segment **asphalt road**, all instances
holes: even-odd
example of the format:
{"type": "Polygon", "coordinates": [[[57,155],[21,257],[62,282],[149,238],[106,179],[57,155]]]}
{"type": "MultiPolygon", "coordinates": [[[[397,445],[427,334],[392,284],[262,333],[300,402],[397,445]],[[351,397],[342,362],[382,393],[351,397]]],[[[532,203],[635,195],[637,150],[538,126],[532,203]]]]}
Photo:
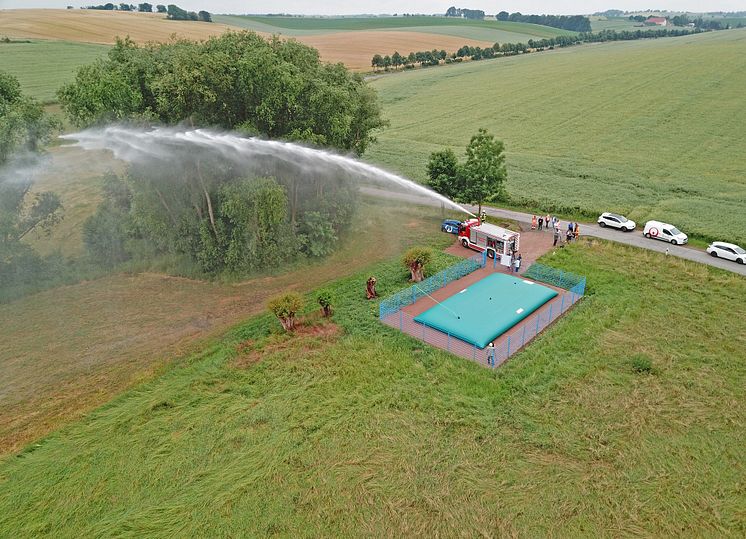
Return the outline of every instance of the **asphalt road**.
{"type": "MultiPolygon", "coordinates": [[[[581,235],[590,236],[663,253],[668,249],[669,255],[719,268],[738,274],[746,276],[746,265],[741,265],[734,262],[712,257],[703,250],[688,246],[674,246],[659,240],[648,239],[643,236],[639,224],[637,229],[629,233],[607,228],[602,228],[594,223],[579,223],[581,235]]],[[[437,200],[415,194],[384,190],[379,188],[363,187],[362,192],[376,197],[392,199],[437,207],[441,207],[441,202],[437,200]]],[[[513,220],[530,226],[532,215],[526,213],[483,206],[484,211],[490,216],[513,220]]],[[[476,214],[478,208],[470,205],[461,205],[468,210],[476,214]]],[[[563,230],[567,223],[563,221],[563,230]]]]}

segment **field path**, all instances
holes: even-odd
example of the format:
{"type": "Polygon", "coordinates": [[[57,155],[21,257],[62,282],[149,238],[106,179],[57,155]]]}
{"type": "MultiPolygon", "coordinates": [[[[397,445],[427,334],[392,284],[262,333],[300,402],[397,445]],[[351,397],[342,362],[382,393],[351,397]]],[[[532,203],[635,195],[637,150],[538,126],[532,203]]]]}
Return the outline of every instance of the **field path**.
{"type": "MultiPolygon", "coordinates": [[[[635,231],[628,233],[599,227],[596,223],[580,222],[581,235],[594,237],[662,253],[668,251],[669,255],[700,263],[746,276],[746,265],[711,257],[705,251],[689,246],[675,246],[659,241],[648,239],[642,236],[640,224],[635,231]]],[[[438,207],[440,203],[431,199],[408,194],[369,188],[365,188],[364,191],[371,195],[438,207]]],[[[532,214],[499,208],[483,206],[487,215],[516,221],[520,223],[531,225],[532,214]]],[[[462,205],[467,209],[476,213],[478,207],[469,205],[462,205]]]]}

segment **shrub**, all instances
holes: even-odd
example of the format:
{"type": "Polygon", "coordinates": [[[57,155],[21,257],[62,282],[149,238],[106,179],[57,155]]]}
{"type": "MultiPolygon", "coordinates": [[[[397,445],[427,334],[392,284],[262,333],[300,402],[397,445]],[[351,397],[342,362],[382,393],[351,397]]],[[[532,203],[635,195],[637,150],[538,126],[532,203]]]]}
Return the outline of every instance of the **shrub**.
{"type": "Polygon", "coordinates": [[[332,294],[330,290],[320,290],[317,295],[317,301],[321,307],[323,316],[326,317],[331,316],[332,312],[332,306],[333,298],[332,294]]]}
{"type": "Polygon", "coordinates": [[[295,326],[295,318],[297,313],[303,306],[303,299],[301,295],[295,292],[291,292],[272,298],[268,303],[268,308],[279,320],[283,328],[287,331],[292,331],[295,326]]]}
{"type": "Polygon", "coordinates": [[[431,262],[433,255],[432,249],[424,247],[412,247],[404,255],[401,262],[410,270],[411,276],[411,280],[414,282],[421,282],[424,278],[424,267],[431,262]]]}

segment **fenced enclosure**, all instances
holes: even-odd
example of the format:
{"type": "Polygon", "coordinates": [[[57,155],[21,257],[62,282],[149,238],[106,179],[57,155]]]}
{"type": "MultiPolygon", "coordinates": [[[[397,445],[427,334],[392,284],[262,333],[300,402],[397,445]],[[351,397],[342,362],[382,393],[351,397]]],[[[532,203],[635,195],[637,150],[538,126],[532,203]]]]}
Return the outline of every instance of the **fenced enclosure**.
{"type": "MultiPolygon", "coordinates": [[[[559,295],[495,340],[494,347],[481,348],[473,344],[465,342],[450,334],[425,325],[414,320],[415,315],[403,311],[402,308],[412,304],[426,295],[416,285],[382,301],[379,312],[381,322],[410,335],[426,343],[490,368],[497,368],[521,349],[583,297],[586,283],[586,278],[539,264],[534,264],[524,273],[525,277],[564,289],[559,295]]],[[[472,264],[460,263],[431,277],[432,281],[428,284],[427,293],[431,293],[483,266],[485,261],[481,254],[468,259],[472,264]]]]}

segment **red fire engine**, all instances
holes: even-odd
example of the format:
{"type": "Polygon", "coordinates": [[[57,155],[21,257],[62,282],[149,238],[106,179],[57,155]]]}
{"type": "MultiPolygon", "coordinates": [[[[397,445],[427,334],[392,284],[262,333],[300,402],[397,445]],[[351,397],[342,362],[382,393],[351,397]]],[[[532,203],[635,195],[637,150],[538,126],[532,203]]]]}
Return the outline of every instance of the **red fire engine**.
{"type": "Polygon", "coordinates": [[[483,223],[478,219],[471,219],[461,223],[459,230],[459,241],[464,247],[486,253],[488,257],[493,258],[497,256],[508,255],[519,250],[519,234],[510,230],[488,223],[483,223]]]}

